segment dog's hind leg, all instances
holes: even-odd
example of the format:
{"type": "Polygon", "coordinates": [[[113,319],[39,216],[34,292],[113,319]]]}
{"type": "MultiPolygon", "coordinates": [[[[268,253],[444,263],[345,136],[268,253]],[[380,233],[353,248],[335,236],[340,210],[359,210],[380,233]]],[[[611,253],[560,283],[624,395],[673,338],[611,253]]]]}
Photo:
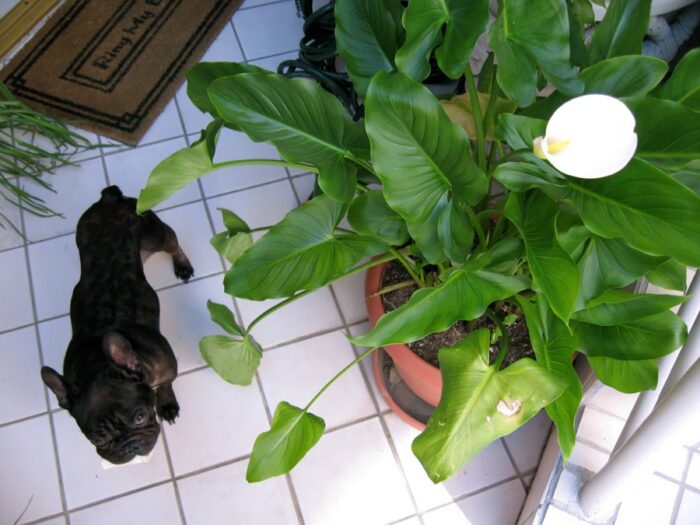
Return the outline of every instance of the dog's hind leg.
{"type": "Polygon", "coordinates": [[[141,226],[140,249],[143,262],[153,253],[163,251],[172,256],[175,275],[180,279],[186,282],[193,276],[194,272],[192,265],[180,246],[176,235],[173,229],[157,217],[151,210],[141,215],[141,226]]]}

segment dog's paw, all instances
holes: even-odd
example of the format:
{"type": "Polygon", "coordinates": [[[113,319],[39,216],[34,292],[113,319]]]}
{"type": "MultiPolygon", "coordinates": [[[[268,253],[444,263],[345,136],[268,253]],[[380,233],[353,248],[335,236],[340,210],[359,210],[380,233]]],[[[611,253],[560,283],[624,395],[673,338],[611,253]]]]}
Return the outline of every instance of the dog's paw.
{"type": "Polygon", "coordinates": [[[188,261],[188,264],[174,264],[174,270],[175,276],[182,281],[187,282],[194,274],[194,269],[188,261]]]}
{"type": "Polygon", "coordinates": [[[176,418],[178,417],[180,408],[179,405],[175,399],[165,404],[161,405],[157,407],[157,413],[161,420],[165,420],[170,424],[174,423],[176,418]]]}

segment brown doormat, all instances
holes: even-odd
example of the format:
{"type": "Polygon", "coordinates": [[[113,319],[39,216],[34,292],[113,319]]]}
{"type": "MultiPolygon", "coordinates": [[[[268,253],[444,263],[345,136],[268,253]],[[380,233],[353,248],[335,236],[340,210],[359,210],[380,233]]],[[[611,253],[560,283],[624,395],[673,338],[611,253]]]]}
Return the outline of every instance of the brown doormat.
{"type": "Polygon", "coordinates": [[[50,115],[69,120],[77,126],[131,145],[137,144],[181,84],[186,70],[197,62],[240,4],[242,0],[71,0],[58,10],[38,33],[0,73],[0,77],[17,96],[29,105],[50,115]]]}

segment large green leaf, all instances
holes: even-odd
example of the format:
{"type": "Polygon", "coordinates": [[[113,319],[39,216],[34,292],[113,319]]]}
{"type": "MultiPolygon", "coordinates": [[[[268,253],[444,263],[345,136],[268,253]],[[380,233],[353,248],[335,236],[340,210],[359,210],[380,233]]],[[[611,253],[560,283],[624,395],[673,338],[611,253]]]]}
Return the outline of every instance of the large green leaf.
{"type": "Polygon", "coordinates": [[[204,360],[227,382],[237,385],[246,386],[251,384],[260,362],[262,351],[260,347],[249,335],[240,340],[225,336],[206,336],[199,341],[200,352],[204,360]]]}
{"type": "Polygon", "coordinates": [[[539,166],[528,162],[505,162],[497,166],[493,173],[494,178],[504,186],[509,189],[518,192],[524,192],[533,188],[539,188],[549,192],[555,192],[560,193],[566,191],[566,184],[564,180],[553,176],[550,171],[546,170],[539,166]]]}
{"type": "Polygon", "coordinates": [[[179,190],[203,175],[213,170],[213,166],[209,153],[207,142],[204,140],[177,151],[164,159],[155,167],[149,176],[145,187],[140,191],[137,203],[137,212],[142,213],[151,209],[179,190]]]}
{"type": "Polygon", "coordinates": [[[596,375],[602,383],[612,387],[621,392],[628,393],[633,393],[655,389],[658,381],[658,368],[657,359],[641,360],[620,360],[607,357],[588,357],[588,360],[596,375]]]}
{"type": "Polygon", "coordinates": [[[532,104],[535,100],[537,89],[537,70],[534,62],[528,53],[519,45],[507,39],[503,12],[492,25],[488,43],[498,61],[498,66],[496,74],[498,84],[508,98],[514,102],[520,107],[526,107],[532,104]]]}
{"type": "Polygon", "coordinates": [[[517,299],[525,315],[529,335],[538,363],[549,371],[557,375],[566,382],[567,387],[559,397],[546,407],[547,413],[557,427],[557,437],[564,459],[568,459],[573,450],[576,435],[575,420],[583,393],[583,388],[573,365],[573,354],[577,346],[577,341],[568,328],[559,318],[554,315],[543,296],[538,295],[534,304],[519,295],[517,299]]]}
{"type": "Polygon", "coordinates": [[[648,255],[632,248],[622,238],[608,239],[591,234],[590,240],[578,264],[580,280],[579,296],[577,302],[577,306],[581,307],[607,290],[627,286],[664,262],[667,258],[648,255]]]}
{"type": "Polygon", "coordinates": [[[661,98],[673,100],[682,104],[696,111],[700,111],[700,48],[696,48],[688,52],[680,61],[676,66],[669,80],[660,88],[656,94],[661,98]]]}
{"type": "Polygon", "coordinates": [[[406,221],[411,236],[427,259],[435,263],[447,260],[444,243],[438,235],[438,224],[443,209],[454,201],[459,209],[478,202],[487,191],[486,177],[471,158],[469,140],[465,132],[450,120],[436,99],[428,89],[402,74],[388,74],[379,72],[370,85],[366,101],[366,125],[372,147],[372,159],[378,175],[382,181],[385,200],[406,221]]]}
{"type": "Polygon", "coordinates": [[[325,428],[325,422],[317,416],[283,401],[279,403],[273,416],[270,430],[259,435],[255,441],[246,474],[247,482],[258,482],[276,476],[288,473],[320,439],[325,428]]]}
{"type": "Polygon", "coordinates": [[[238,126],[254,141],[268,141],[274,144],[283,158],[291,162],[309,162],[319,168],[318,182],[322,190],[333,199],[348,202],[355,193],[357,167],[346,156],[368,157],[368,142],[361,123],[353,122],[338,99],[326,91],[316,82],[306,79],[290,79],[283,76],[259,73],[249,73],[217,79],[211,84],[208,91],[210,99],[223,119],[238,126]]]}
{"type": "Polygon", "coordinates": [[[684,292],[687,284],[687,271],[686,266],[673,259],[670,259],[644,275],[652,283],[662,288],[684,292]]]}
{"type": "Polygon", "coordinates": [[[572,319],[602,326],[610,326],[627,323],[666,311],[675,306],[687,300],[685,296],[653,294],[636,294],[621,290],[609,290],[590,302],[585,309],[573,313],[572,319]]]}
{"type": "Polygon", "coordinates": [[[388,206],[381,191],[375,190],[363,193],[354,199],[348,211],[348,220],[357,233],[364,235],[375,236],[391,245],[401,245],[408,241],[409,237],[408,231],[405,221],[392,209],[388,206]]]}
{"type": "Polygon", "coordinates": [[[364,96],[371,79],[377,71],[395,71],[394,58],[404,31],[399,22],[403,9],[399,0],[336,0],[334,10],[336,43],[338,52],[345,61],[348,73],[352,80],[354,89],[359,95],[364,96]]]}
{"type": "Polygon", "coordinates": [[[467,264],[462,268],[454,270],[444,282],[434,287],[421,289],[415,292],[409,301],[399,308],[383,315],[374,328],[364,335],[351,339],[360,346],[375,347],[396,343],[408,343],[420,339],[428,334],[445,330],[459,320],[471,320],[480,317],[491,303],[507,298],[527,288],[530,282],[523,277],[507,276],[467,264]]]}
{"type": "Polygon", "coordinates": [[[210,239],[210,243],[220,255],[226,259],[230,264],[234,264],[243,253],[253,245],[253,238],[251,233],[247,232],[234,233],[233,235],[225,231],[215,235],[210,239]]]}
{"type": "Polygon", "coordinates": [[[579,341],[581,351],[592,357],[608,357],[624,360],[644,360],[657,358],[672,352],[683,344],[687,335],[685,323],[676,315],[669,311],[647,317],[612,326],[602,326],[571,320],[571,326],[579,341]]]}
{"type": "Polygon", "coordinates": [[[224,283],[226,292],[237,297],[258,300],[291,296],[296,291],[316,288],[327,284],[331,278],[349,269],[362,259],[385,250],[384,244],[370,238],[352,234],[336,234],[334,230],[343,216],[345,207],[327,196],[321,195],[288,213],[285,218],[274,226],[238,259],[225,276],[224,283]]]}
{"type": "Polygon", "coordinates": [[[396,62],[400,71],[419,81],[425,79],[430,71],[429,58],[433,48],[439,45],[435,53],[440,69],[449,77],[455,79],[462,75],[472,53],[476,40],[485,29],[488,21],[488,0],[474,0],[467,2],[460,0],[411,0],[403,17],[403,23],[406,30],[406,41],[396,54],[396,62]]]}
{"type": "Polygon", "coordinates": [[[690,162],[677,171],[670,173],[672,177],[680,182],[690,189],[695,193],[700,196],[700,159],[697,159],[690,162]]]}
{"type": "Polygon", "coordinates": [[[201,62],[196,64],[186,72],[187,82],[187,92],[188,96],[195,106],[203,112],[211,113],[214,116],[218,116],[216,109],[209,99],[207,90],[213,81],[219,78],[252,72],[269,73],[269,72],[259,67],[249,64],[233,62],[201,62]]]}
{"type": "Polygon", "coordinates": [[[570,61],[569,36],[569,22],[565,0],[502,0],[502,11],[499,16],[503,18],[505,35],[507,39],[525,49],[541,69],[546,79],[562,93],[572,96],[580,94],[583,90],[584,84],[578,77],[570,61]]]}
{"type": "Polygon", "coordinates": [[[526,196],[515,193],[510,194],[505,206],[504,214],[518,229],[525,243],[527,261],[535,285],[541,289],[555,314],[566,323],[571,315],[578,292],[578,270],[569,256],[557,242],[555,232],[555,221],[558,211],[556,204],[544,194],[535,191],[526,196]]]}
{"type": "Polygon", "coordinates": [[[637,55],[641,53],[642,43],[648,29],[651,0],[611,0],[604,17],[593,33],[589,53],[589,62],[593,64],[608,58],[625,55],[637,55]]]}
{"type": "Polygon", "coordinates": [[[413,442],[412,449],[432,481],[436,483],[446,480],[457,472],[482,449],[495,440],[516,430],[559,396],[566,387],[566,383],[556,374],[549,371],[531,359],[522,359],[503,370],[488,365],[490,339],[489,330],[483,329],[472,334],[453,347],[441,349],[438,355],[443,379],[443,390],[440,402],[423,432],[413,442]]]}
{"type": "Polygon", "coordinates": [[[607,238],[621,237],[633,248],[654,255],[667,255],[675,258],[681,262],[696,267],[700,265],[700,200],[692,191],[650,164],[634,158],[624,169],[612,176],[591,180],[569,178],[569,197],[578,209],[585,224],[592,232],[607,238]]]}
{"type": "Polygon", "coordinates": [[[638,141],[636,156],[670,168],[680,168],[690,161],[700,158],[700,113],[690,110],[685,106],[677,102],[649,97],[633,97],[622,99],[635,116],[638,141]]]}

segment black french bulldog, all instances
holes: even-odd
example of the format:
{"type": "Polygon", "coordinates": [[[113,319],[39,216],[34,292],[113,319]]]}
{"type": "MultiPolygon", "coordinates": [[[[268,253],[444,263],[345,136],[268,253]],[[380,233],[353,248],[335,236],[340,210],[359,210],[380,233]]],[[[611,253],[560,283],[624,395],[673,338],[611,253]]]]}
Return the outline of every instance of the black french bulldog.
{"type": "Polygon", "coordinates": [[[137,455],[147,455],[153,448],[160,432],[158,417],[172,424],[179,413],[179,407],[171,385],[177,374],[176,358],[170,346],[159,330],[159,303],[157,295],[145,279],[142,263],[153,253],[163,250],[172,256],[176,276],[186,282],[193,274],[193,268],[179,245],[175,232],[152,212],[136,215],[136,199],[124,197],[117,185],[103,189],[101,199],[83,214],[77,225],[76,242],[80,253],[81,277],[73,292],[70,309],[72,337],[65,356],[63,376],[46,366],[41,369],[42,380],[55,394],[61,407],[67,409],[76,420],[81,430],[95,446],[99,455],[113,464],[127,463],[137,455]]]}

